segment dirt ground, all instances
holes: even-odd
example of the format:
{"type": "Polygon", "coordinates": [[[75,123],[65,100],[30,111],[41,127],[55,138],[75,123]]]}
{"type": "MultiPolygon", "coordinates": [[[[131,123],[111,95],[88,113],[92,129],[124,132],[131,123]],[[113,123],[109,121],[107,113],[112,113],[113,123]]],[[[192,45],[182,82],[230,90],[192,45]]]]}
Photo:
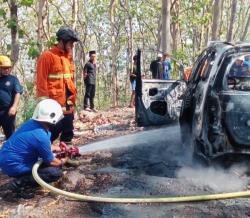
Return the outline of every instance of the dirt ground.
{"type": "MultiPolygon", "coordinates": [[[[195,164],[191,161],[190,154],[183,146],[180,140],[179,129],[178,125],[149,130],[134,126],[134,109],[120,108],[104,112],[94,113],[81,112],[75,124],[76,128],[74,141],[75,145],[81,145],[95,141],[97,146],[103,144],[102,139],[107,139],[106,143],[111,145],[116,142],[111,136],[126,135],[116,139],[124,142],[128,141],[136,146],[128,146],[118,150],[98,151],[84,155],[80,158],[85,163],[77,167],[64,167],[65,176],[56,185],[65,190],[88,195],[101,196],[130,197],[155,197],[198,195],[239,191],[246,190],[250,184],[250,180],[247,173],[247,166],[237,165],[227,170],[213,167],[205,167],[195,164]],[[127,133],[137,133],[131,135],[127,133]]],[[[189,203],[167,204],[160,203],[156,204],[115,204],[79,202],[55,195],[41,188],[35,191],[35,196],[32,200],[16,199],[1,199],[0,212],[0,217],[126,217],[242,217],[250,217],[250,200],[245,198],[189,203]]],[[[10,181],[8,177],[0,174],[0,185],[10,181]]]]}

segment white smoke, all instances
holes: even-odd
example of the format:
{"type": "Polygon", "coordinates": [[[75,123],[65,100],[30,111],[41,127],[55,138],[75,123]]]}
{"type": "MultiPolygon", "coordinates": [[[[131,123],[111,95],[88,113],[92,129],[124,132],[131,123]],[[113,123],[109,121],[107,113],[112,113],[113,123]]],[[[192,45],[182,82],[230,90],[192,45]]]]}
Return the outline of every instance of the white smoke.
{"type": "Polygon", "coordinates": [[[216,169],[212,167],[202,168],[203,167],[196,168],[184,167],[180,169],[177,173],[177,177],[189,181],[195,185],[204,187],[208,187],[216,192],[227,192],[240,191],[246,189],[247,186],[249,182],[249,178],[245,176],[246,170],[247,172],[247,167],[242,165],[234,165],[228,170],[220,169],[216,169]]]}

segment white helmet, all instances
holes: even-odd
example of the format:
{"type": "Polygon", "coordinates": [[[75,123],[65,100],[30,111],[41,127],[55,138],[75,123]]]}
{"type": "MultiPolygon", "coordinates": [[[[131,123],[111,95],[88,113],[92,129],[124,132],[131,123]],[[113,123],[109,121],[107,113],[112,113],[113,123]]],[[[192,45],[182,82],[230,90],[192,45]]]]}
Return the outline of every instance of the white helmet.
{"type": "Polygon", "coordinates": [[[157,56],[157,58],[162,58],[163,55],[160,53],[158,53],[157,56]]]}
{"type": "Polygon", "coordinates": [[[59,103],[56,101],[52,99],[46,99],[41,101],[37,104],[37,105],[34,111],[32,118],[34,120],[48,123],[53,124],[55,124],[63,118],[63,112],[61,107],[59,103]]]}

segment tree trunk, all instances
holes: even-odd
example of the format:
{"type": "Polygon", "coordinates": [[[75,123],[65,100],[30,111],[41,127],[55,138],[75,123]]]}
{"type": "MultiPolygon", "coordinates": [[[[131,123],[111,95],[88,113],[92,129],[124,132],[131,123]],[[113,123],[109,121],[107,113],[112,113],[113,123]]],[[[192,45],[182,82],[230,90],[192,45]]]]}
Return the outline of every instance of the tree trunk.
{"type": "Polygon", "coordinates": [[[223,13],[224,7],[225,3],[224,5],[224,0],[221,0],[221,7],[220,5],[221,9],[220,23],[219,26],[220,24],[219,29],[219,36],[222,34],[223,30],[222,31],[223,23],[223,17],[224,19],[223,13]]]}
{"type": "Polygon", "coordinates": [[[162,28],[161,15],[158,20],[157,35],[157,43],[156,48],[157,46],[157,51],[161,50],[161,45],[162,37],[161,36],[162,28]]]}
{"type": "Polygon", "coordinates": [[[210,35],[209,37],[210,29],[208,25],[205,29],[205,33],[203,47],[206,47],[208,45],[209,39],[210,35]]]}
{"type": "Polygon", "coordinates": [[[170,11],[171,1],[169,0],[162,0],[162,51],[170,53],[170,37],[171,39],[170,32],[170,16],[171,18],[170,11]]]}
{"type": "Polygon", "coordinates": [[[19,48],[18,31],[18,18],[17,14],[18,10],[17,2],[14,0],[10,0],[9,4],[10,12],[10,18],[12,22],[12,24],[10,28],[11,30],[11,57],[14,63],[13,64],[14,66],[17,62],[19,57],[19,48]]]}
{"type": "Polygon", "coordinates": [[[250,26],[250,14],[249,14],[246,24],[245,28],[240,39],[241,41],[245,41],[247,33],[248,33],[248,30],[250,26]]]}
{"type": "MultiPolygon", "coordinates": [[[[76,30],[77,21],[78,19],[77,20],[78,14],[78,2],[77,0],[73,0],[72,3],[72,29],[76,30]]],[[[74,60],[76,55],[76,51],[77,50],[73,49],[73,58],[74,60]]]]}
{"type": "Polygon", "coordinates": [[[221,15],[221,6],[222,1],[220,0],[216,0],[214,1],[213,10],[213,18],[212,29],[212,33],[211,40],[216,41],[214,40],[219,40],[219,30],[221,15]]]}
{"type": "Polygon", "coordinates": [[[72,18],[73,24],[72,22],[72,27],[75,31],[77,23],[78,8],[78,1],[77,0],[73,0],[72,3],[72,18]]]}
{"type": "Polygon", "coordinates": [[[118,103],[118,86],[117,80],[116,61],[116,47],[115,42],[116,44],[115,33],[115,12],[116,0],[111,0],[109,8],[110,21],[111,25],[111,48],[112,60],[111,64],[112,82],[112,105],[113,107],[117,107],[118,103]]]}
{"type": "Polygon", "coordinates": [[[37,40],[39,44],[39,48],[40,52],[43,50],[42,46],[42,42],[44,38],[44,27],[43,23],[44,19],[43,13],[43,9],[45,5],[46,0],[39,0],[38,5],[38,25],[37,36],[37,40]]]}
{"type": "Polygon", "coordinates": [[[227,41],[230,42],[233,40],[233,27],[236,15],[236,12],[237,0],[232,0],[232,2],[231,13],[229,26],[227,34],[227,41]]]}
{"type": "Polygon", "coordinates": [[[129,38],[130,52],[130,69],[132,69],[133,63],[133,46],[134,48],[133,43],[133,30],[132,17],[133,16],[129,15],[129,30],[130,30],[129,34],[129,38]]]}
{"type": "MultiPolygon", "coordinates": [[[[128,11],[127,11],[129,19],[129,52],[130,50],[129,59],[129,71],[132,70],[133,66],[133,54],[134,50],[133,39],[133,25],[132,21],[133,23],[132,16],[130,14],[130,8],[129,1],[127,1],[127,7],[128,11]]],[[[128,74],[126,78],[125,87],[125,97],[127,93],[127,88],[128,80],[130,72],[128,72],[128,74]]]]}
{"type": "Polygon", "coordinates": [[[178,21],[179,15],[179,2],[180,1],[176,0],[171,7],[172,7],[173,11],[171,15],[171,17],[173,16],[177,18],[176,21],[175,21],[171,23],[172,27],[171,29],[172,31],[171,30],[172,40],[172,54],[175,55],[177,51],[179,43],[180,43],[179,34],[179,25],[177,19],[178,21]]]}

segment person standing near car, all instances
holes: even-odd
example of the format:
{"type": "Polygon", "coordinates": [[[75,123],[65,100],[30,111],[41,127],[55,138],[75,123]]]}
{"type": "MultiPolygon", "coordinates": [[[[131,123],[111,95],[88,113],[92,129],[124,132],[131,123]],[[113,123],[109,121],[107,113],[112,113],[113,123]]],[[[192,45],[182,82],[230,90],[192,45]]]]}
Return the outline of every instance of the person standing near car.
{"type": "Polygon", "coordinates": [[[171,63],[169,59],[169,55],[168,53],[164,53],[163,56],[163,61],[162,61],[164,68],[163,79],[165,80],[169,80],[170,78],[171,68],[172,70],[171,65],[171,63]]]}
{"type": "Polygon", "coordinates": [[[85,65],[83,71],[83,75],[85,86],[84,107],[84,110],[88,111],[97,112],[94,105],[94,101],[96,85],[96,51],[93,50],[89,52],[89,60],[85,65]],[[90,107],[88,107],[88,100],[90,104],[90,107]]]}
{"type": "Polygon", "coordinates": [[[7,56],[1,55],[0,56],[0,125],[3,129],[6,139],[7,139],[12,135],[15,130],[15,121],[17,109],[19,103],[20,97],[23,91],[23,89],[19,82],[18,78],[15,76],[10,74],[12,70],[12,65],[11,61],[7,56]]]}
{"type": "Polygon", "coordinates": [[[62,107],[64,114],[64,118],[51,128],[51,140],[52,142],[60,136],[60,141],[64,141],[66,143],[71,143],[73,136],[73,125],[74,115],[76,103],[76,95],[77,91],[75,83],[75,68],[73,60],[73,50],[75,42],[79,41],[78,34],[72,29],[68,27],[62,27],[57,31],[56,35],[58,43],[54,46],[48,50],[42,53],[38,60],[37,65],[37,76],[36,80],[37,92],[37,96],[40,100],[46,98],[50,98],[56,100],[62,107]]]}
{"type": "Polygon", "coordinates": [[[132,93],[131,94],[130,104],[129,107],[132,108],[135,106],[135,96],[136,80],[136,73],[137,75],[136,71],[137,67],[136,69],[137,63],[137,57],[136,54],[133,58],[133,68],[131,72],[130,73],[130,80],[132,93]]]}
{"type": "Polygon", "coordinates": [[[157,59],[151,62],[150,66],[150,70],[152,73],[152,78],[155,79],[163,79],[164,67],[162,63],[162,55],[160,52],[157,56],[157,59]]]}

